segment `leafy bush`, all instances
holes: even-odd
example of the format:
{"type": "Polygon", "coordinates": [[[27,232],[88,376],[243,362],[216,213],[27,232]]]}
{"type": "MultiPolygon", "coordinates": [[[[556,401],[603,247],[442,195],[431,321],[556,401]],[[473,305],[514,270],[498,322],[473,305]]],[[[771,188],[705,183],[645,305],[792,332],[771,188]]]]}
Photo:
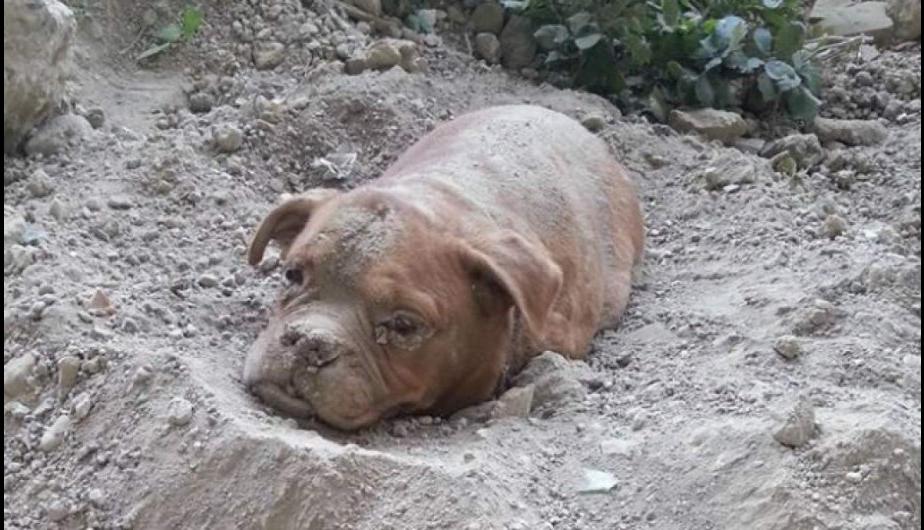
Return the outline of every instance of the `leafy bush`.
{"type": "Polygon", "coordinates": [[[190,40],[199,30],[203,22],[203,13],[197,8],[192,6],[188,6],[180,13],[179,22],[166,25],[156,32],[155,37],[158,43],[148,48],[137,57],[138,62],[158,55],[166,51],[173,46],[181,42],[190,40]]]}
{"type": "Polygon", "coordinates": [[[616,95],[626,106],[645,106],[662,121],[671,108],[679,106],[742,107],[758,112],[783,108],[796,118],[811,120],[816,115],[819,105],[820,77],[811,54],[805,51],[806,27],[802,20],[800,0],[525,0],[506,2],[507,7],[531,19],[540,26],[534,37],[546,54],[546,66],[569,71],[576,85],[606,95],[616,95]]]}

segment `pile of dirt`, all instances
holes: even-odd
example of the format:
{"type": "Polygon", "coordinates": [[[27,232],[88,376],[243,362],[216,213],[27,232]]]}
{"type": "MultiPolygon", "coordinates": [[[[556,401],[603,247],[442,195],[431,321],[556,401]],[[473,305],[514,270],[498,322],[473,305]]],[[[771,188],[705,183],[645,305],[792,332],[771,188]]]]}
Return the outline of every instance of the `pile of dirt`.
{"type": "Polygon", "coordinates": [[[72,109],[97,127],[50,154],[4,159],[4,521],[7,528],[628,529],[909,529],[921,527],[921,417],[920,46],[841,64],[829,72],[830,81],[875,79],[867,91],[851,84],[825,113],[835,118],[883,118],[888,139],[860,146],[819,139],[819,156],[793,175],[777,171],[768,159],[624,116],[603,99],[515,78],[435,39],[417,44],[427,68],[412,74],[400,68],[349,75],[343,72],[348,47],[364,47],[378,38],[315,1],[208,2],[201,34],[142,70],[130,58],[147,44],[138,32],[177,13],[180,4],[158,3],[149,14],[135,2],[106,2],[107,10],[81,9],[72,109]],[[529,417],[493,417],[475,412],[452,418],[404,418],[351,436],[275,416],[246,393],[239,380],[246,351],[262,325],[280,279],[272,257],[254,271],[245,265],[244,243],[277,194],[320,185],[349,188],[375,176],[426,130],[468,110],[515,102],[539,104],[594,123],[639,184],[649,225],[650,251],[631,306],[621,329],[601,334],[585,366],[542,360],[556,373],[529,417]],[[267,41],[284,45],[278,65],[256,67],[253,50],[278,49],[267,41]]]}

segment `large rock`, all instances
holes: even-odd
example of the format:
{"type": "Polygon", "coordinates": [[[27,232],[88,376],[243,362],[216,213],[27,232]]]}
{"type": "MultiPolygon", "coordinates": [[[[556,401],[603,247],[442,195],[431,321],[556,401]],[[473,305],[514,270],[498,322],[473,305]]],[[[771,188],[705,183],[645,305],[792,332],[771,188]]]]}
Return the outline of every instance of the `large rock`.
{"type": "Polygon", "coordinates": [[[25,144],[25,153],[31,156],[38,155],[50,156],[61,153],[71,146],[80,142],[94,133],[92,126],[84,117],[74,114],[64,114],[53,118],[39,127],[31,136],[25,144]]]}
{"type": "Polygon", "coordinates": [[[534,37],[535,28],[530,20],[521,16],[512,16],[504,28],[500,37],[503,65],[508,69],[519,70],[531,66],[536,57],[538,45],[534,37]]]}
{"type": "Polygon", "coordinates": [[[4,0],[4,152],[9,153],[15,151],[32,128],[51,114],[64,97],[65,80],[76,23],[74,15],[70,9],[56,0],[4,0]]]}
{"type": "Polygon", "coordinates": [[[920,40],[922,35],[921,19],[922,9],[922,4],[921,0],[891,0],[887,9],[888,14],[893,20],[895,27],[895,37],[900,40],[907,41],[911,41],[920,40]]]}
{"type": "Polygon", "coordinates": [[[670,118],[671,126],[680,132],[685,133],[695,132],[711,140],[717,140],[727,144],[732,144],[748,132],[748,124],[740,115],[730,112],[708,108],[688,111],[675,110],[671,113],[670,118]]]}
{"type": "Polygon", "coordinates": [[[815,5],[810,15],[810,19],[822,33],[840,36],[870,35],[880,44],[888,44],[895,36],[895,25],[888,13],[888,2],[871,1],[858,3],[851,0],[819,0],[815,5]]]}
{"type": "Polygon", "coordinates": [[[816,133],[821,141],[825,143],[832,142],[838,142],[852,146],[874,146],[883,143],[888,137],[888,132],[884,125],[877,121],[859,120],[842,120],[822,118],[817,118],[814,125],[816,133]]]}

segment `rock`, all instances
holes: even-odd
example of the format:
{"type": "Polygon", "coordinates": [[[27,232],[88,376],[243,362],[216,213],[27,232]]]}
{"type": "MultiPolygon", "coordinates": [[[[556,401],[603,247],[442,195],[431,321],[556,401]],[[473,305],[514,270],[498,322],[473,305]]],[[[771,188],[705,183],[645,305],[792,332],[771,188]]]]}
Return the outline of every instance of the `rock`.
{"type": "Polygon", "coordinates": [[[398,41],[396,44],[401,55],[401,59],[400,66],[409,73],[415,73],[424,70],[425,64],[419,53],[417,46],[413,41],[398,41]]]}
{"type": "Polygon", "coordinates": [[[209,274],[204,274],[200,276],[197,282],[200,287],[207,288],[216,288],[219,284],[219,280],[216,276],[209,274]]]}
{"type": "Polygon", "coordinates": [[[787,415],[781,426],[773,433],[773,438],[782,445],[793,449],[797,449],[805,446],[816,435],[815,414],[814,407],[808,399],[802,398],[787,415]]]}
{"type": "Polygon", "coordinates": [[[615,476],[611,473],[603,471],[591,469],[585,469],[583,473],[583,478],[582,483],[578,489],[578,493],[587,494],[608,493],[618,486],[618,481],[615,476]]]}
{"type": "Polygon", "coordinates": [[[516,71],[531,66],[536,56],[538,47],[534,35],[535,30],[531,21],[523,16],[515,15],[510,17],[500,36],[503,65],[507,68],[516,71]]]}
{"type": "Polygon", "coordinates": [[[349,0],[348,3],[353,5],[363,11],[376,17],[380,17],[383,12],[382,0],[349,0]]]}
{"type": "Polygon", "coordinates": [[[606,456],[620,456],[627,457],[632,455],[635,444],[625,439],[609,439],[601,442],[600,447],[602,454],[606,456]]]}
{"type": "Polygon", "coordinates": [[[361,58],[351,58],[346,61],[344,69],[345,73],[349,75],[359,75],[367,69],[365,59],[361,58]]]}
{"type": "Polygon", "coordinates": [[[489,33],[496,36],[501,34],[504,27],[504,10],[501,5],[493,1],[488,1],[479,5],[473,12],[470,20],[473,31],[477,34],[484,33],[489,33]]]}
{"type": "Polygon", "coordinates": [[[20,1],[4,0],[4,152],[9,153],[16,151],[24,139],[35,126],[53,113],[65,96],[65,87],[71,56],[71,48],[77,25],[75,16],[69,8],[57,0],[44,0],[20,1]]]}
{"type": "Polygon", "coordinates": [[[602,116],[594,114],[585,117],[581,122],[584,127],[589,131],[595,133],[599,132],[606,128],[607,124],[606,119],[602,116]]]}
{"type": "Polygon", "coordinates": [[[189,425],[192,419],[194,411],[193,404],[187,400],[182,398],[172,400],[168,408],[168,415],[167,417],[169,424],[175,427],[183,427],[189,425]]]}
{"type": "Polygon", "coordinates": [[[746,134],[749,129],[747,121],[736,113],[707,108],[687,111],[677,110],[672,111],[669,118],[670,125],[680,133],[697,133],[710,140],[720,141],[726,144],[731,144],[746,134]]]}
{"type": "Polygon", "coordinates": [[[101,489],[97,488],[91,488],[87,493],[87,499],[91,505],[97,508],[105,508],[107,498],[105,493],[101,489]]]}
{"type": "Polygon", "coordinates": [[[4,402],[16,400],[22,397],[31,395],[35,390],[32,383],[31,377],[32,371],[36,364],[37,360],[33,355],[28,353],[11,360],[4,365],[4,402]]]}
{"type": "Polygon", "coordinates": [[[83,115],[94,129],[100,129],[104,126],[105,122],[105,113],[103,109],[99,108],[94,108],[87,110],[83,115]]]}
{"type": "Polygon", "coordinates": [[[463,422],[466,423],[483,423],[490,420],[497,404],[496,402],[486,402],[466,408],[457,412],[451,416],[450,421],[457,423],[463,422]]]}
{"type": "Polygon", "coordinates": [[[848,228],[848,223],[844,218],[836,214],[830,214],[825,220],[822,227],[822,235],[827,238],[834,239],[846,233],[848,228]]]}
{"type": "Polygon", "coordinates": [[[494,419],[511,417],[528,418],[532,408],[533,401],[535,394],[535,388],[532,384],[524,387],[514,387],[507,391],[497,402],[491,414],[494,419]]]}
{"type": "Polygon", "coordinates": [[[57,418],[41,437],[39,444],[39,448],[44,452],[51,452],[60,447],[71,428],[72,424],[70,416],[66,415],[62,415],[57,418]]]}
{"type": "Polygon", "coordinates": [[[809,19],[821,33],[839,36],[848,36],[867,35],[873,37],[878,45],[886,45],[893,39],[895,31],[895,25],[888,13],[888,2],[870,1],[857,3],[852,0],[819,0],[812,9],[809,19]]]}
{"type": "Polygon", "coordinates": [[[766,140],[758,138],[742,138],[735,141],[733,146],[744,153],[754,155],[758,155],[765,149],[767,144],[766,140]]]}
{"type": "Polygon", "coordinates": [[[94,403],[92,397],[88,394],[81,394],[75,398],[73,410],[75,419],[78,421],[82,421],[88,417],[92,409],[94,403]]]}
{"type": "Polygon", "coordinates": [[[54,188],[50,178],[46,172],[42,169],[38,168],[31,175],[26,185],[29,192],[35,198],[42,198],[53,194],[54,188]]]}
{"type": "Polygon", "coordinates": [[[115,312],[113,304],[108,295],[103,290],[97,290],[88,302],[86,306],[89,311],[97,315],[104,316],[109,315],[115,312]]]}
{"type": "Polygon", "coordinates": [[[375,43],[367,50],[365,58],[365,64],[367,68],[378,70],[387,70],[399,65],[402,60],[402,56],[401,51],[397,44],[398,41],[390,40],[383,40],[375,43]]]}
{"type": "Polygon", "coordinates": [[[823,143],[838,142],[851,146],[874,146],[883,143],[888,137],[888,130],[879,121],[865,120],[842,120],[822,118],[817,118],[814,125],[817,136],[823,143]]]}
{"type": "Polygon", "coordinates": [[[196,92],[198,93],[191,94],[188,99],[188,105],[191,112],[196,113],[207,113],[215,106],[215,98],[210,94],[206,92],[196,92]]]}
{"type": "Polygon", "coordinates": [[[242,131],[234,126],[228,125],[221,128],[214,133],[213,140],[214,146],[219,152],[229,154],[238,151],[242,146],[244,138],[242,131]]]}
{"type": "Polygon", "coordinates": [[[811,306],[802,310],[797,312],[793,317],[793,334],[797,336],[809,336],[822,332],[831,328],[841,319],[845,316],[845,312],[826,300],[819,299],[814,301],[811,306]]]}
{"type": "Polygon", "coordinates": [[[31,156],[38,155],[49,156],[58,154],[90,136],[93,132],[93,128],[84,117],[73,114],[65,114],[53,118],[36,129],[25,143],[25,153],[31,156]]]}
{"type": "Polygon", "coordinates": [[[58,370],[58,382],[60,395],[66,395],[77,383],[82,362],[80,358],[73,356],[65,356],[59,360],[57,364],[58,370]]]}
{"type": "Polygon", "coordinates": [[[254,45],[253,52],[253,59],[255,67],[259,70],[272,70],[282,64],[286,56],[286,46],[279,42],[272,41],[268,42],[259,42],[254,45]]]}
{"type": "Polygon", "coordinates": [[[887,13],[893,21],[895,28],[895,38],[901,41],[920,41],[922,34],[921,20],[922,10],[922,4],[921,0],[891,0],[887,8],[887,13]]]}
{"type": "Polygon", "coordinates": [[[774,346],[774,350],[782,357],[788,360],[794,360],[801,356],[802,352],[801,342],[795,336],[786,336],[778,339],[774,346]]]}
{"type": "Polygon", "coordinates": [[[477,56],[492,64],[496,64],[500,62],[501,56],[501,46],[500,41],[494,33],[479,33],[475,38],[475,49],[477,56]]]}
{"type": "Polygon", "coordinates": [[[781,154],[785,153],[789,154],[796,163],[799,168],[806,169],[810,169],[815,167],[826,159],[826,154],[818,137],[813,134],[796,134],[777,140],[768,145],[761,154],[766,158],[774,158],[781,154]]]}
{"type": "Polygon", "coordinates": [[[762,161],[751,158],[734,151],[727,151],[720,155],[718,159],[712,161],[697,177],[706,189],[712,191],[719,191],[724,190],[731,186],[740,186],[757,182],[760,175],[768,170],[759,166],[762,161]]]}

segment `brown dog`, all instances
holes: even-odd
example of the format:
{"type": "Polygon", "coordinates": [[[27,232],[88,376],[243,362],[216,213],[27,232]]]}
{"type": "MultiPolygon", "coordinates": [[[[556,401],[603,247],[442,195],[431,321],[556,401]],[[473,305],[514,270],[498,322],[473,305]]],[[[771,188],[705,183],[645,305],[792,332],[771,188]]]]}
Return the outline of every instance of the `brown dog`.
{"type": "Polygon", "coordinates": [[[258,265],[270,240],[281,245],[287,286],[265,331],[260,335],[246,362],[244,382],[270,405],[295,416],[316,415],[333,426],[350,431],[397,413],[447,414],[491,397],[507,373],[518,371],[531,356],[550,349],[577,359],[584,356],[596,331],[616,324],[629,300],[632,267],[641,257],[644,242],[642,214],[633,187],[602,141],[564,115],[533,106],[503,106],[464,115],[436,129],[410,148],[383,176],[348,193],[320,189],[286,199],[261,222],[250,247],[249,263],[258,265]]]}

